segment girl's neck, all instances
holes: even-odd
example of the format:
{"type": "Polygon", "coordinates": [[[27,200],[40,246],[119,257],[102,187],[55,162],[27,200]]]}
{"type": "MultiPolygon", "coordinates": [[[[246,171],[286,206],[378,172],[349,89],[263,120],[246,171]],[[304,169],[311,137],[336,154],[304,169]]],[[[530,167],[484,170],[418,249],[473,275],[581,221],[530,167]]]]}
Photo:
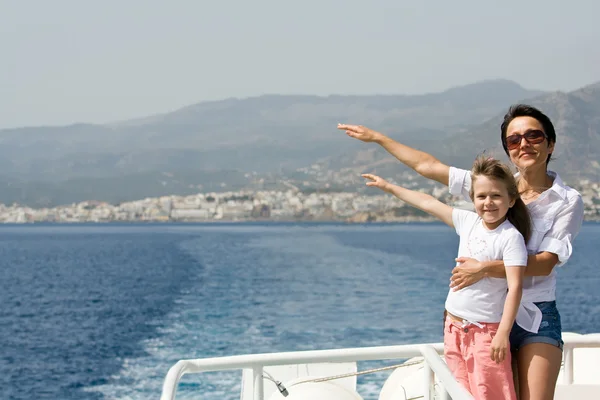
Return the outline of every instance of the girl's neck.
{"type": "Polygon", "coordinates": [[[484,221],[482,221],[483,227],[490,231],[492,231],[499,227],[507,218],[506,214],[504,217],[497,221],[491,224],[484,221]]]}

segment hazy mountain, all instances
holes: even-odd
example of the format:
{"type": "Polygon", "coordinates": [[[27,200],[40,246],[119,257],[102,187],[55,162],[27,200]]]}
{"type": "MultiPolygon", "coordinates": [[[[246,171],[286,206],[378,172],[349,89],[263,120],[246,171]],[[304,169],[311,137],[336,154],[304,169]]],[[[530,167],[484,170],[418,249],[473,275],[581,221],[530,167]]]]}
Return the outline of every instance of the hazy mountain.
{"type": "Polygon", "coordinates": [[[252,98],[199,103],[170,113],[104,125],[79,124],[63,127],[30,127],[0,131],[0,183],[4,183],[0,202],[9,203],[16,201],[33,205],[53,205],[93,198],[113,202],[172,193],[191,193],[208,189],[235,189],[250,185],[265,186],[269,179],[258,182],[252,171],[264,174],[293,170],[336,155],[353,154],[364,148],[362,144],[345,138],[334,126],[339,122],[361,123],[381,129],[415,144],[429,143],[438,150],[443,150],[449,136],[490,119],[511,103],[540,95],[539,91],[526,90],[514,82],[496,79],[455,88],[443,92],[414,96],[398,95],[348,96],[291,96],[269,95],[252,98]]]}
{"type": "MultiPolygon", "coordinates": [[[[600,181],[600,165],[598,161],[600,150],[600,82],[569,93],[558,92],[548,93],[529,99],[527,103],[540,108],[553,120],[557,134],[557,144],[549,168],[558,172],[565,180],[575,180],[581,178],[589,178],[596,181],[600,181]]],[[[410,134],[392,134],[391,136],[409,145],[433,154],[445,163],[464,168],[469,168],[477,154],[485,150],[504,161],[509,162],[500,143],[500,125],[510,103],[507,103],[497,109],[494,116],[483,123],[456,131],[442,141],[432,139],[417,132],[410,134]]],[[[378,146],[364,144],[358,152],[328,158],[322,161],[323,168],[341,169],[352,167],[357,173],[373,170],[385,176],[391,177],[409,170],[378,146]]]]}
{"type": "MultiPolygon", "coordinates": [[[[557,135],[557,144],[549,168],[558,171],[561,175],[572,179],[585,177],[597,180],[600,178],[600,165],[597,160],[600,153],[600,82],[569,93],[556,92],[537,97],[528,102],[544,111],[554,123],[557,135]]],[[[471,156],[475,156],[475,149],[489,149],[499,154],[504,154],[500,141],[500,124],[504,113],[500,113],[494,118],[482,125],[465,133],[455,135],[450,142],[450,146],[446,149],[448,156],[465,163],[469,161],[462,158],[467,148],[471,156]]]]}

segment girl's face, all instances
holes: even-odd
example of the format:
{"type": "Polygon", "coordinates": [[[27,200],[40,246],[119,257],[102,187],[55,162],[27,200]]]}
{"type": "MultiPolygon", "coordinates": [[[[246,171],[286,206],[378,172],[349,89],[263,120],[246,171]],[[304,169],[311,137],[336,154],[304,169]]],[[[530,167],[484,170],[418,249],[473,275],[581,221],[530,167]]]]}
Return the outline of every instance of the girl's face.
{"type": "Polygon", "coordinates": [[[504,221],[509,208],[514,205],[514,201],[509,196],[507,188],[503,182],[483,176],[478,176],[474,179],[473,186],[473,200],[476,212],[482,219],[485,225],[489,229],[495,229],[504,221]]]}
{"type": "MultiPolygon", "coordinates": [[[[509,150],[509,157],[518,170],[522,172],[539,169],[546,171],[546,161],[548,157],[554,150],[554,143],[550,144],[545,137],[540,143],[532,143],[525,138],[521,138],[519,144],[514,148],[509,150]]],[[[544,132],[543,127],[539,121],[531,117],[517,117],[512,120],[507,128],[506,137],[508,138],[513,135],[524,135],[529,132],[544,132]]]]}

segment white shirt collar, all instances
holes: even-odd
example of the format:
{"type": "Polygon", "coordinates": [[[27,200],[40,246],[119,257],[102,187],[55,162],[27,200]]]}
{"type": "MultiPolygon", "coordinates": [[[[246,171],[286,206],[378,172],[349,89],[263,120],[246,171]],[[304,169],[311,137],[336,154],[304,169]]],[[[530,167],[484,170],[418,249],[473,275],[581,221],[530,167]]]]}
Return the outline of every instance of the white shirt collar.
{"type": "MultiPolygon", "coordinates": [[[[564,183],[560,177],[556,172],[548,170],[547,173],[552,179],[553,177],[553,183],[549,190],[551,190],[557,194],[562,198],[560,199],[566,200],[567,196],[567,191],[564,183]]],[[[514,176],[515,176],[516,179],[520,174],[518,171],[514,176]]]]}
{"type": "Polygon", "coordinates": [[[553,184],[550,189],[557,193],[564,201],[567,197],[567,191],[564,183],[560,177],[556,172],[552,171],[547,171],[548,175],[553,178],[554,178],[553,184]]]}

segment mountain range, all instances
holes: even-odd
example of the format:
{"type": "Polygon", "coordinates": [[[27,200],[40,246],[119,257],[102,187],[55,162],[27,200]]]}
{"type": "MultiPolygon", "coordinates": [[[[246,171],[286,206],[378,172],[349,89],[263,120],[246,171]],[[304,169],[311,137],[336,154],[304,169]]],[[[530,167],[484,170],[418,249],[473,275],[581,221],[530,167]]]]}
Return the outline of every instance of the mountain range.
{"type": "MultiPolygon", "coordinates": [[[[550,117],[554,124],[557,136],[557,142],[549,168],[559,173],[569,184],[584,179],[600,182],[600,81],[568,93],[558,91],[539,94],[518,100],[539,108],[550,117]]],[[[469,169],[476,156],[484,151],[508,163],[510,163],[502,148],[500,140],[500,125],[511,102],[507,102],[484,122],[448,130],[448,134],[441,143],[438,137],[392,132],[390,136],[402,142],[434,155],[447,164],[469,169]]],[[[356,172],[368,170],[371,165],[375,165],[379,174],[389,176],[409,170],[380,148],[376,147],[365,147],[358,152],[326,160],[323,168],[337,168],[353,165],[356,172]]]]}
{"type": "Polygon", "coordinates": [[[443,92],[420,95],[320,96],[267,95],[250,98],[198,103],[169,113],[138,119],[98,125],[78,124],[61,127],[29,127],[0,130],[0,183],[4,189],[0,194],[0,202],[7,204],[15,202],[35,207],[51,206],[93,199],[114,203],[161,195],[258,188],[281,187],[282,179],[291,179],[297,169],[317,164],[332,171],[350,168],[362,171],[377,163],[379,169],[391,175],[403,172],[402,167],[381,149],[348,138],[335,128],[338,122],[362,124],[384,132],[405,143],[429,152],[454,165],[468,167],[478,152],[485,149],[499,150],[499,123],[509,104],[524,101],[539,107],[551,117],[557,129],[556,161],[551,165],[565,177],[600,179],[600,166],[597,161],[600,141],[600,82],[569,93],[528,90],[509,80],[491,80],[450,89],[443,92]]]}

